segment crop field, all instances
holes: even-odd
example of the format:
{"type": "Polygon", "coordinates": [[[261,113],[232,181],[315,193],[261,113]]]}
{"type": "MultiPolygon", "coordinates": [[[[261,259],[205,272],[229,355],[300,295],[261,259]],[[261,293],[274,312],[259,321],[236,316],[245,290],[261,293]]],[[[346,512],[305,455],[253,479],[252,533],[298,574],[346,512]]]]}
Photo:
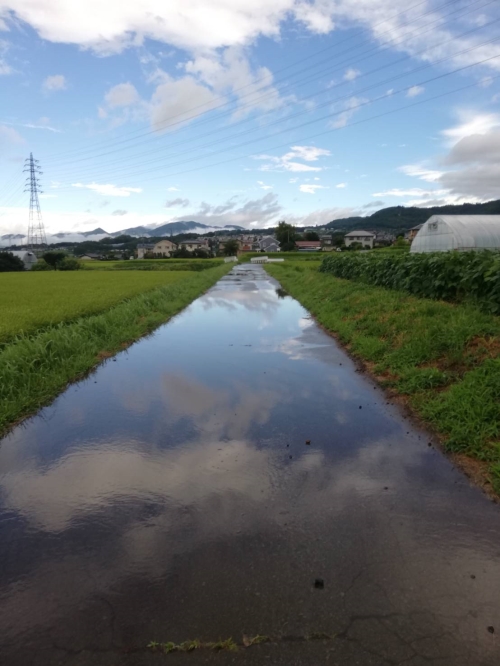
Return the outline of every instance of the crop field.
{"type": "Polygon", "coordinates": [[[204,270],[218,266],[224,263],[223,259],[219,258],[197,259],[156,259],[103,261],[86,261],[82,262],[84,270],[101,271],[133,271],[137,270],[146,271],[175,271],[182,270],[197,271],[204,270]]]}
{"type": "Polygon", "coordinates": [[[169,272],[165,271],[90,272],[84,271],[66,272],[53,271],[49,272],[3,273],[0,278],[0,345],[19,334],[30,334],[40,328],[53,324],[71,321],[78,317],[101,312],[122,301],[157,287],[181,280],[193,273],[186,271],[169,272]]]}
{"type": "Polygon", "coordinates": [[[485,312],[472,303],[455,304],[412,296],[402,291],[378,287],[355,280],[340,279],[327,272],[320,272],[309,263],[293,261],[265,265],[266,270],[281,283],[282,287],[301,302],[325,328],[333,333],[352,355],[362,360],[367,368],[383,386],[396,395],[439,434],[445,450],[456,455],[467,471],[469,460],[480,461],[486,482],[500,497],[500,317],[485,312]]]}
{"type": "Polygon", "coordinates": [[[82,377],[105,359],[122,350],[144,335],[150,333],[189,304],[231,269],[231,265],[221,265],[205,271],[145,272],[137,271],[112,273],[95,271],[2,274],[0,278],[0,302],[4,340],[0,347],[0,435],[7,431],[10,426],[49,402],[72,381],[82,377]]]}

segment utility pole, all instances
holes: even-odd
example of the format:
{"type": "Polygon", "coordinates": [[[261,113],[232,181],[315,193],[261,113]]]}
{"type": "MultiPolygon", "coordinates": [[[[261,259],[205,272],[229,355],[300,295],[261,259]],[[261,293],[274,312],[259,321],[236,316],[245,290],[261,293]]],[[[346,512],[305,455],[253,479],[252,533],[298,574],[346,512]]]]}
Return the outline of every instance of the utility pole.
{"type": "Polygon", "coordinates": [[[29,222],[27,240],[28,249],[39,255],[44,250],[47,244],[46,236],[42,218],[38,195],[43,192],[40,189],[40,182],[37,177],[43,174],[39,165],[39,160],[34,159],[31,152],[30,157],[25,162],[25,166],[23,171],[29,174],[26,180],[25,192],[30,192],[29,222]]]}

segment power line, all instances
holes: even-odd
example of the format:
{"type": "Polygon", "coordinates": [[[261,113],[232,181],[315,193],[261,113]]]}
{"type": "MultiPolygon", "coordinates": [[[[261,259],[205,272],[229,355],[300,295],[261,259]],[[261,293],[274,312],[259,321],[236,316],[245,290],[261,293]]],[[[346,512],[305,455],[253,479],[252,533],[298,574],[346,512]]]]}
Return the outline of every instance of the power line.
{"type": "MultiPolygon", "coordinates": [[[[361,79],[384,69],[388,68],[405,61],[413,57],[424,54],[437,47],[432,47],[431,49],[427,48],[423,49],[415,54],[404,56],[393,62],[389,63],[370,71],[360,75],[357,79],[361,79]]],[[[211,136],[216,133],[226,131],[227,127],[219,127],[221,128],[206,132],[198,136],[182,140],[169,144],[169,149],[178,145],[182,145],[184,153],[185,146],[187,143],[191,143],[198,140],[204,136],[210,135],[211,136]]],[[[128,149],[126,146],[102,153],[69,161],[67,160],[59,164],[59,166],[63,166],[64,164],[87,161],[97,158],[105,157],[128,149]]],[[[496,19],[488,23],[481,26],[479,26],[460,34],[445,42],[439,43],[439,48],[449,43],[462,38],[491,26],[499,21],[500,19],[496,19]]],[[[449,56],[448,58],[444,58],[436,62],[423,65],[412,71],[417,71],[440,63],[467,52],[467,50],[455,54],[455,56],[449,56]]],[[[328,90],[322,90],[302,97],[300,101],[304,102],[309,99],[331,92],[328,90]]],[[[135,157],[140,157],[141,155],[145,155],[149,156],[153,153],[157,153],[164,150],[163,146],[158,146],[156,149],[137,154],[135,157]]],[[[251,117],[233,124],[232,127],[236,126],[240,126],[255,120],[251,117]]],[[[308,110],[302,111],[287,117],[287,121],[291,118],[308,112],[308,110]]],[[[332,87],[337,88],[346,85],[348,85],[349,81],[343,81],[332,87]]],[[[468,50],[473,50],[489,43],[490,42],[486,42],[472,47],[468,50]]],[[[230,111],[219,115],[219,119],[224,116],[231,115],[234,111],[230,111]]],[[[278,120],[266,126],[267,127],[271,126],[277,123],[281,123],[283,121],[279,118],[278,120]]],[[[213,119],[206,119],[198,124],[199,125],[204,124],[207,122],[212,122],[213,119]]],[[[421,36],[428,31],[428,25],[426,30],[417,33],[417,36],[421,36]]],[[[316,108],[320,108],[332,102],[328,101],[316,108]]],[[[356,61],[349,61],[351,65],[357,64],[360,60],[356,61]]],[[[491,3],[497,0],[490,0],[485,4],[493,4],[491,3]]],[[[359,60],[367,59],[370,56],[365,56],[359,60]]],[[[405,74],[396,76],[396,79],[405,75],[405,74]]],[[[311,78],[307,78],[307,82],[310,82],[311,78]]],[[[336,67],[331,73],[337,71],[336,67]]],[[[101,162],[99,166],[104,166],[101,162]]],[[[96,173],[94,169],[92,173],[96,173]]]]}
{"type": "MultiPolygon", "coordinates": [[[[496,37],[473,47],[457,52],[440,60],[420,66],[412,70],[398,74],[370,85],[358,91],[357,94],[362,94],[380,86],[389,84],[400,78],[406,77],[423,70],[470,52],[476,49],[489,44],[497,42],[500,38],[496,37]]],[[[203,144],[197,145],[187,150],[185,148],[185,143],[190,143],[198,138],[183,143],[182,155],[215,145],[220,146],[221,142],[232,140],[261,130],[261,127],[254,127],[247,130],[203,144]]],[[[317,106],[316,109],[338,103],[350,97],[350,93],[341,97],[323,103],[317,106]]],[[[165,156],[148,160],[138,163],[140,165],[155,164],[164,160],[165,156]]],[[[131,165],[126,165],[114,171],[114,175],[119,174],[123,171],[129,169],[131,165]]],[[[305,110],[288,117],[287,120],[304,115],[309,112],[305,110]]],[[[281,118],[267,125],[266,129],[282,123],[281,118]]],[[[312,124],[330,116],[329,114],[318,119],[311,120],[308,124],[312,124]]],[[[389,64],[373,70],[366,75],[368,75],[386,68],[389,64]]],[[[117,162],[113,161],[100,167],[105,169],[117,162]]],[[[78,172],[80,177],[86,173],[88,169],[78,172]]],[[[92,173],[95,178],[96,172],[95,168],[92,168],[92,173]]],[[[281,132],[292,131],[288,127],[281,132]]],[[[500,18],[492,22],[493,23],[500,21],[500,18]]],[[[446,76],[449,74],[444,74],[438,77],[446,76]]],[[[339,114],[345,112],[342,109],[339,114]]],[[[196,159],[200,159],[199,154],[196,159]]],[[[264,139],[255,139],[259,141],[264,139]]],[[[175,152],[172,157],[176,156],[175,152]]],[[[218,152],[221,152],[220,147],[218,152]]]]}
{"type": "MultiPolygon", "coordinates": [[[[489,61],[499,58],[500,54],[497,54],[488,58],[476,62],[436,76],[400,89],[396,91],[390,91],[374,99],[359,103],[355,110],[408,91],[416,85],[421,86],[425,85],[482,64],[489,61]]],[[[345,109],[295,126],[291,128],[286,128],[274,134],[281,134],[298,129],[325,120],[329,120],[344,113],[345,109]]],[[[184,173],[188,173],[227,162],[223,161],[213,164],[204,166],[191,170],[162,175],[149,179],[153,180],[170,177],[184,173]]],[[[217,154],[242,147],[260,141],[267,139],[267,137],[255,139],[241,143],[237,146],[232,146],[218,150],[217,154]]],[[[169,166],[176,166],[191,162],[200,160],[200,156],[178,162],[169,166]]],[[[141,172],[134,171],[133,176],[148,174],[148,171],[141,172]]],[[[253,155],[240,156],[227,160],[230,161],[253,155]]],[[[288,142],[272,148],[275,149],[286,146],[288,142]]],[[[464,89],[478,85],[474,83],[464,89]]],[[[323,136],[326,133],[322,133],[317,136],[323,136]]],[[[157,171],[157,167],[153,170],[157,171]]]]}
{"type": "MultiPolygon", "coordinates": [[[[170,118],[168,122],[159,124],[159,129],[166,129],[177,125],[186,123],[204,115],[208,112],[206,110],[201,113],[186,117],[185,116],[189,111],[179,114],[170,118]],[[176,118],[181,118],[176,122],[170,122],[176,118]]],[[[114,140],[108,140],[113,145],[119,145],[148,136],[157,135],[158,128],[146,131],[138,130],[129,133],[130,137],[118,141],[114,140]],[[137,136],[132,136],[137,133],[137,136]]],[[[456,0],[450,0],[437,9],[428,11],[416,18],[421,19],[428,15],[436,13],[449,5],[456,5],[456,0]]],[[[398,13],[389,19],[384,20],[374,26],[374,28],[402,15],[425,3],[426,2],[420,2],[408,9],[398,13]]],[[[81,152],[85,153],[94,148],[85,148],[85,149],[74,151],[69,151],[58,155],[61,157],[65,155],[74,155],[81,152]]],[[[232,101],[230,102],[225,102],[219,106],[207,109],[211,111],[220,109],[233,103],[232,101]]],[[[493,3],[497,0],[490,0],[476,9],[476,10],[493,3]]],[[[341,44],[352,41],[352,38],[347,38],[334,45],[341,44]]],[[[198,108],[206,107],[208,105],[204,104],[193,107],[191,110],[195,110],[198,108]]],[[[296,61],[298,62],[283,68],[284,70],[290,68],[303,61],[296,61]]],[[[316,66],[316,64],[298,71],[300,73],[316,66]]],[[[463,9],[459,8],[451,12],[448,16],[457,13],[463,9]]],[[[378,45],[368,50],[372,52],[380,48],[380,46],[378,45]]],[[[233,90],[233,93],[248,87],[248,85],[233,90]]],[[[359,47],[357,45],[343,52],[346,53],[359,47]]],[[[403,25],[410,25],[416,22],[414,19],[403,25]]],[[[334,47],[328,47],[319,52],[320,53],[326,51],[334,47]]],[[[443,17],[439,17],[435,23],[440,23],[443,17]]],[[[279,79],[273,82],[273,86],[280,82],[279,79]]],[[[365,42],[371,43],[371,39],[366,39],[365,42]]],[[[392,29],[388,29],[385,33],[390,33],[392,29]]],[[[207,122],[213,119],[206,119],[207,122]]],[[[255,91],[249,94],[253,95],[255,91]]],[[[262,88],[263,90],[267,85],[262,88]]],[[[314,55],[308,57],[313,57],[314,55]]]]}

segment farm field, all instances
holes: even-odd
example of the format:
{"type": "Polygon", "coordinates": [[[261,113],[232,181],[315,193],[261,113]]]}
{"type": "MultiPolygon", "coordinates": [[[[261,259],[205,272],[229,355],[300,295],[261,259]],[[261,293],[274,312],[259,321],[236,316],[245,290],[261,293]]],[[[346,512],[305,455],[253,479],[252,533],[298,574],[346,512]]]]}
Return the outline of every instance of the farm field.
{"type": "Polygon", "coordinates": [[[0,321],[0,344],[19,334],[30,334],[42,327],[72,320],[78,317],[101,312],[128,298],[133,297],[146,291],[184,279],[193,273],[186,271],[161,271],[94,272],[81,271],[69,272],[52,271],[48,272],[3,273],[0,279],[0,310],[2,314],[0,321]]]}
{"type": "Polygon", "coordinates": [[[69,383],[82,377],[100,363],[167,321],[209,288],[230,269],[229,264],[202,271],[149,272],[135,271],[114,274],[101,272],[10,274],[1,277],[2,288],[0,306],[10,314],[2,320],[5,336],[9,330],[11,337],[0,348],[0,435],[11,426],[53,400],[69,383]],[[16,309],[16,302],[24,305],[16,309]],[[25,335],[13,337],[22,331],[25,335]]]}
{"type": "Polygon", "coordinates": [[[467,472],[479,477],[487,488],[500,495],[500,318],[482,311],[472,304],[455,304],[412,296],[400,291],[373,286],[365,283],[337,278],[328,273],[323,273],[303,262],[290,261],[283,264],[265,265],[265,269],[281,283],[282,287],[301,302],[327,330],[333,333],[352,355],[363,361],[368,371],[395,397],[401,399],[413,412],[440,435],[443,446],[467,472]]]}

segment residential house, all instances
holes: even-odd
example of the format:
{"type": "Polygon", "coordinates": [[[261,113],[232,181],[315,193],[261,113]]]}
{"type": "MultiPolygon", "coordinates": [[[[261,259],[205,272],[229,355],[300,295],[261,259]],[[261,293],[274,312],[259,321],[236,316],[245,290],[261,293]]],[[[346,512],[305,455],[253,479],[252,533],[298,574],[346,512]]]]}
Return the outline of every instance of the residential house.
{"type": "Polygon", "coordinates": [[[154,249],[155,245],[150,243],[151,244],[138,244],[137,247],[137,258],[140,259],[144,259],[148,254],[152,254],[154,249]]]}
{"type": "Polygon", "coordinates": [[[84,255],[79,257],[80,260],[85,260],[83,261],[90,260],[98,260],[102,259],[102,255],[101,254],[93,253],[88,253],[84,255]]]}
{"type": "Polygon", "coordinates": [[[152,253],[155,258],[170,257],[175,250],[177,249],[177,245],[168,239],[164,239],[156,243],[153,248],[152,253]]]}
{"type": "Polygon", "coordinates": [[[280,252],[280,247],[278,241],[272,236],[268,235],[263,237],[259,242],[259,247],[261,252],[280,252]]]}
{"type": "Polygon", "coordinates": [[[297,250],[310,252],[311,251],[321,251],[321,241],[296,241],[295,244],[297,250]]]}
{"type": "Polygon", "coordinates": [[[205,239],[201,240],[195,239],[197,240],[190,240],[181,242],[180,245],[183,248],[191,252],[195,251],[200,249],[204,251],[208,254],[210,254],[210,247],[205,239]]]}
{"type": "Polygon", "coordinates": [[[374,247],[386,247],[392,245],[396,239],[395,235],[387,232],[376,232],[374,242],[374,247]]]}
{"type": "Polygon", "coordinates": [[[354,230],[345,235],[344,239],[346,247],[349,247],[356,243],[360,244],[365,248],[373,249],[375,238],[375,234],[371,232],[363,230],[354,230]]]}

